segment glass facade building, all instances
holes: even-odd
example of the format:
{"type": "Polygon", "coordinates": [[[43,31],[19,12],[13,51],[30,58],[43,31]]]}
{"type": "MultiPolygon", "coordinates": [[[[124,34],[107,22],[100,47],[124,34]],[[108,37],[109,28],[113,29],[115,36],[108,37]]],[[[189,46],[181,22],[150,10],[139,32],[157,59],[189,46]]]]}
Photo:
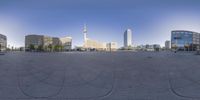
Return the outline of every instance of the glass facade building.
{"type": "Polygon", "coordinates": [[[132,30],[131,29],[127,29],[124,33],[124,47],[127,47],[132,46],[132,30]]]}
{"type": "Polygon", "coordinates": [[[199,47],[200,43],[199,39],[200,41],[200,34],[196,32],[189,31],[175,30],[177,31],[172,31],[171,34],[171,47],[173,50],[184,51],[196,51],[199,47]]]}

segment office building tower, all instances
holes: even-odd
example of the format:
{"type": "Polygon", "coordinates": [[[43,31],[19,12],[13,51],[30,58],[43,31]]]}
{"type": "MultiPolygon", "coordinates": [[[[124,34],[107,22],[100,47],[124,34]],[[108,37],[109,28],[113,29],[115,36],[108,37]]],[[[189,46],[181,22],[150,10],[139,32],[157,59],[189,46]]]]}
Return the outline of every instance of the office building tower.
{"type": "Polygon", "coordinates": [[[132,46],[132,33],[131,29],[127,29],[124,33],[124,47],[128,47],[132,46]]]}

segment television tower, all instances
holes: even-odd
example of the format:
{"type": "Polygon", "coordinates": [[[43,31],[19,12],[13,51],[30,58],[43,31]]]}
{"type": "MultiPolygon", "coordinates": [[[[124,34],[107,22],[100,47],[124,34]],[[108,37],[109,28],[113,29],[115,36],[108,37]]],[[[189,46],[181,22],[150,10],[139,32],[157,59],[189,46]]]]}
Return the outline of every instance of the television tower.
{"type": "Polygon", "coordinates": [[[84,25],[83,33],[84,35],[84,43],[86,43],[87,39],[87,27],[85,23],[84,25]]]}

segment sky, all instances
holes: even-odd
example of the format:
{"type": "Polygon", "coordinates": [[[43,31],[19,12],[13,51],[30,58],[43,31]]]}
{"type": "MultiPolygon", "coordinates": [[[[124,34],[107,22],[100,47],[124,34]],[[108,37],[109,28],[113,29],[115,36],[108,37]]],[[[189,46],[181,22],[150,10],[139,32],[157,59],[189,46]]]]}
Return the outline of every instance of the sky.
{"type": "Polygon", "coordinates": [[[71,36],[73,39],[73,46],[81,46],[83,43],[83,25],[87,23],[88,31],[88,37],[95,40],[102,42],[117,42],[119,47],[123,47],[123,35],[125,30],[129,28],[133,31],[133,45],[150,44],[159,44],[163,47],[166,40],[170,40],[171,32],[173,30],[186,30],[200,32],[200,0],[0,0],[0,34],[6,35],[8,39],[8,45],[16,47],[24,46],[25,35],[32,34],[37,34],[58,37],[71,36]]]}

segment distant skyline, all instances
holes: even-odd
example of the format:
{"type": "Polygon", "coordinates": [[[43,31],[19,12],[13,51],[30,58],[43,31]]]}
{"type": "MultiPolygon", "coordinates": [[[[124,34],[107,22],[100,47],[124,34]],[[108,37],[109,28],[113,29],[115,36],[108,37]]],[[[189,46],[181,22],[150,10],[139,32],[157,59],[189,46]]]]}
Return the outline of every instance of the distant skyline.
{"type": "Polygon", "coordinates": [[[171,32],[173,30],[187,30],[191,31],[200,32],[200,12],[199,14],[200,6],[200,0],[97,0],[99,1],[93,0],[0,0],[0,34],[6,35],[8,39],[8,44],[11,46],[24,46],[25,35],[32,34],[38,34],[58,37],[71,36],[73,39],[73,46],[78,46],[82,45],[83,41],[83,27],[86,22],[88,30],[88,37],[100,41],[105,42],[109,42],[113,41],[118,43],[119,47],[123,46],[123,35],[125,30],[130,28],[132,30],[133,40],[133,45],[150,44],[159,44],[162,46],[164,46],[166,40],[170,40],[171,32]]]}

